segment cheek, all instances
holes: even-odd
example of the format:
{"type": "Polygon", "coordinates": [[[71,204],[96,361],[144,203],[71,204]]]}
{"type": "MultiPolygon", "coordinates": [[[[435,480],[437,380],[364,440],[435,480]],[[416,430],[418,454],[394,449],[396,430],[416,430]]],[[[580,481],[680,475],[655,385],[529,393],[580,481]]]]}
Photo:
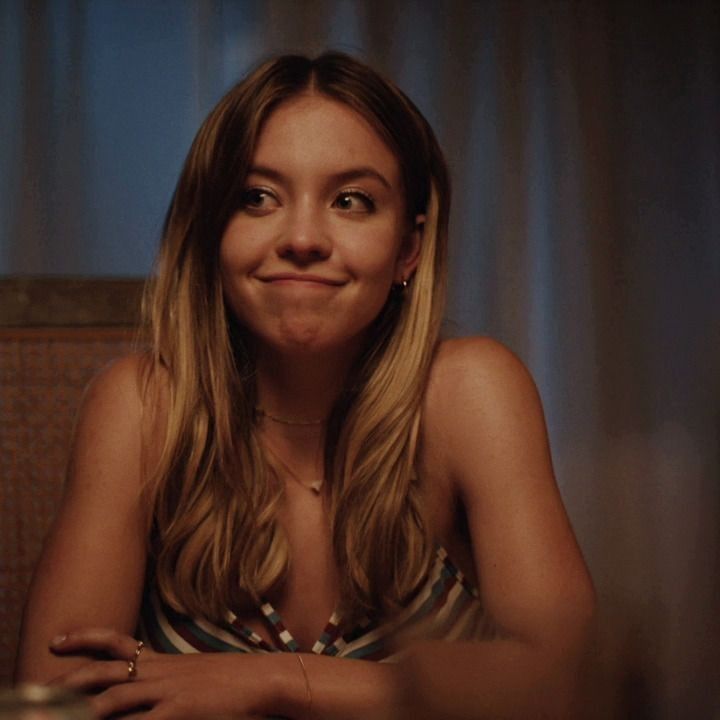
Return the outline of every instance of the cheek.
{"type": "Polygon", "coordinates": [[[377,311],[381,309],[391,292],[394,281],[394,256],[388,256],[381,262],[374,262],[368,263],[366,273],[363,284],[367,291],[369,298],[377,311]]]}
{"type": "Polygon", "coordinates": [[[260,244],[257,239],[235,224],[231,223],[221,239],[218,254],[219,271],[223,289],[226,293],[236,291],[242,287],[243,283],[257,268],[261,261],[260,244]]]}
{"type": "Polygon", "coordinates": [[[359,237],[353,238],[353,242],[345,244],[343,250],[343,261],[358,275],[369,281],[383,284],[392,280],[400,251],[400,242],[394,233],[380,231],[376,233],[364,233],[359,237]]]}
{"type": "Polygon", "coordinates": [[[219,275],[223,297],[237,319],[242,321],[243,308],[247,305],[248,300],[245,280],[250,269],[250,262],[235,238],[224,236],[221,241],[219,251],[219,275]]]}

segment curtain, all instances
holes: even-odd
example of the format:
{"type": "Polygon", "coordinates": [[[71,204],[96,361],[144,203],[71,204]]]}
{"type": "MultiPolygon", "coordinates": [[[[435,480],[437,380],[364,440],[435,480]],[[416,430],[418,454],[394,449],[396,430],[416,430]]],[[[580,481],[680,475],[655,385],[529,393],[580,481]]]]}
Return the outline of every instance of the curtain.
{"type": "Polygon", "coordinates": [[[716,2],[546,2],[443,0],[171,1],[0,1],[0,274],[130,276],[149,273],[166,206],[190,141],[203,117],[227,88],[261,59],[278,52],[316,52],[329,47],[356,53],[395,80],[412,97],[434,126],[449,160],[454,188],[448,334],[491,334],[509,345],[531,368],[544,400],[559,484],[600,595],[600,630],[591,668],[596,697],[587,716],[645,718],[720,717],[719,677],[720,431],[720,9],[716,2]]]}

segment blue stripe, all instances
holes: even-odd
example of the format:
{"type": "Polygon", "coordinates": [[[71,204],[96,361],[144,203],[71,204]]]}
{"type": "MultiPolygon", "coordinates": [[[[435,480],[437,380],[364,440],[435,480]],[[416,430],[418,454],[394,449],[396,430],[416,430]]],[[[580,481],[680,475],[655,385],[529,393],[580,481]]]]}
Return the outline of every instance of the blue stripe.
{"type": "MultiPolygon", "coordinates": [[[[393,651],[392,638],[409,630],[417,624],[425,637],[441,637],[456,624],[464,613],[482,613],[478,592],[451,561],[441,546],[436,547],[436,557],[425,584],[416,596],[415,602],[421,599],[419,606],[405,618],[402,612],[398,619],[385,624],[372,622],[366,618],[349,632],[339,636],[329,633],[326,625],[316,645],[318,654],[358,659],[381,653],[385,649],[385,657],[393,651]],[[450,593],[455,586],[460,586],[461,591],[448,609],[449,597],[438,606],[439,597],[450,593]],[[376,632],[380,635],[374,640],[349,651],[348,646],[355,644],[365,636],[376,632]],[[444,607],[447,615],[442,622],[432,622],[433,616],[444,607]]],[[[270,645],[249,628],[240,623],[211,626],[209,630],[204,630],[192,619],[174,611],[156,598],[157,609],[151,599],[152,592],[146,592],[143,603],[142,620],[149,644],[156,651],[168,653],[182,653],[162,631],[160,620],[164,614],[170,626],[177,631],[178,625],[200,642],[216,651],[246,653],[251,652],[284,651],[299,652],[299,645],[283,624],[279,613],[267,602],[260,609],[277,640],[277,646],[270,645]],[[215,627],[236,637],[245,647],[231,645],[212,633],[215,627]],[[287,633],[289,639],[286,644],[280,636],[281,631],[287,633]]]]}

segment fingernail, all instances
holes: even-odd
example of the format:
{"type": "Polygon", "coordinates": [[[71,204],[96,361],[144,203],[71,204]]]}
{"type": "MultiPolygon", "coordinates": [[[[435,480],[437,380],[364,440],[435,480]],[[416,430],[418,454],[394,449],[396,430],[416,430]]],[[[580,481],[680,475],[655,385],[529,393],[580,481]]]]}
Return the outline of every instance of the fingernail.
{"type": "Polygon", "coordinates": [[[57,646],[61,644],[67,639],[67,635],[59,635],[55,637],[54,637],[51,642],[50,644],[53,646],[57,646]]]}

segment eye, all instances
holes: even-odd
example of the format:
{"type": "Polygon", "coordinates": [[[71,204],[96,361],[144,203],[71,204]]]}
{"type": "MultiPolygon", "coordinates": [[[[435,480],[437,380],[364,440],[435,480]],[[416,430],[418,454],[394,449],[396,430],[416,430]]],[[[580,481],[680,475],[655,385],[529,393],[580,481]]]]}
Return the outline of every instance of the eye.
{"type": "Polygon", "coordinates": [[[363,191],[357,190],[348,190],[338,194],[333,203],[333,207],[346,212],[357,213],[372,213],[375,209],[375,204],[373,198],[368,194],[363,191]]]}
{"type": "Polygon", "coordinates": [[[243,191],[240,202],[241,208],[253,211],[267,211],[278,205],[277,200],[274,194],[268,189],[260,187],[251,187],[243,191]]]}

